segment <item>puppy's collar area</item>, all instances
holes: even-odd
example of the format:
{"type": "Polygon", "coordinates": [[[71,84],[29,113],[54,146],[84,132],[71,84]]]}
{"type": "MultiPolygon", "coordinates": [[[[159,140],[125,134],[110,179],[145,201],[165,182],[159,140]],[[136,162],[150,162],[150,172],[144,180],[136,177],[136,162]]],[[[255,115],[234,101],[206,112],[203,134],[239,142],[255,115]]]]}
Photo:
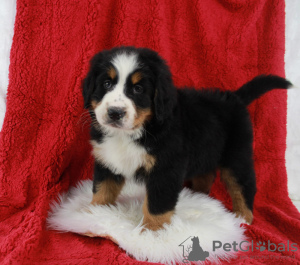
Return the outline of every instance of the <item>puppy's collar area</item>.
{"type": "Polygon", "coordinates": [[[116,127],[114,128],[112,127],[99,124],[102,132],[107,136],[113,137],[114,136],[129,137],[133,140],[137,140],[141,138],[142,137],[144,132],[144,128],[142,127],[132,130],[127,130],[122,127],[118,128],[116,127]]]}

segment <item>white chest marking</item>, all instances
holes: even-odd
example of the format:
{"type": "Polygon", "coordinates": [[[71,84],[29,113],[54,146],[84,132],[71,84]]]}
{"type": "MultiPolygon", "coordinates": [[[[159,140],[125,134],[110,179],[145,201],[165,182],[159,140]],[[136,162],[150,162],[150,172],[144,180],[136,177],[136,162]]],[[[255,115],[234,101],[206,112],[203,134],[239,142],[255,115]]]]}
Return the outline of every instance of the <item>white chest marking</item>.
{"type": "Polygon", "coordinates": [[[130,179],[135,175],[136,170],[144,165],[148,155],[145,149],[133,142],[131,138],[126,135],[114,135],[112,136],[106,136],[101,144],[95,141],[91,141],[93,148],[93,154],[96,160],[100,162],[109,169],[115,174],[122,174],[125,178],[130,179]]]}

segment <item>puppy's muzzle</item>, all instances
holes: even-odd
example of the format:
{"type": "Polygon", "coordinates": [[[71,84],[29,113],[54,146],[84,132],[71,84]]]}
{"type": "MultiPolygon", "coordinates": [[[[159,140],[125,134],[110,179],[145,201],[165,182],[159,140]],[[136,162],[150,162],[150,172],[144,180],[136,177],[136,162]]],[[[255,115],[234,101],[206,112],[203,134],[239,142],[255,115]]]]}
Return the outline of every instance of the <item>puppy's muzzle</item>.
{"type": "Polygon", "coordinates": [[[126,114],[126,112],[124,108],[114,107],[110,107],[109,109],[108,107],[107,114],[108,116],[111,121],[116,122],[121,121],[126,114]]]}

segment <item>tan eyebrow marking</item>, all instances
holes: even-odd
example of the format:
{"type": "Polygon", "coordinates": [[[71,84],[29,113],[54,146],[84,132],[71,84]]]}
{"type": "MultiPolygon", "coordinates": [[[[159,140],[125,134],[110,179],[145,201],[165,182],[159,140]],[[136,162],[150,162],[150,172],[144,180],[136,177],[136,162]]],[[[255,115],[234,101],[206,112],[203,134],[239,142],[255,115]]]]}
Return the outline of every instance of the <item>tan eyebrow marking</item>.
{"type": "Polygon", "coordinates": [[[135,84],[139,82],[142,78],[142,73],[140,72],[136,72],[131,76],[131,80],[133,84],[135,84]]]}
{"type": "Polygon", "coordinates": [[[115,69],[112,67],[110,67],[107,73],[110,78],[113,79],[115,78],[117,74],[115,69]]]}

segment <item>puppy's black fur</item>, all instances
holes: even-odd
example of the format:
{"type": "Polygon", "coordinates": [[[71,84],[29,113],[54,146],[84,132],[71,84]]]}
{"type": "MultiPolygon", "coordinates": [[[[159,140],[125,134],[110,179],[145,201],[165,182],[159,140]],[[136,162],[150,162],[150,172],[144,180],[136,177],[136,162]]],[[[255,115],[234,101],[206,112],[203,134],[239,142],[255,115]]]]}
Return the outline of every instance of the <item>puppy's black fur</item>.
{"type": "MultiPolygon", "coordinates": [[[[83,92],[85,107],[90,109],[91,116],[95,125],[95,116],[91,107],[91,101],[100,102],[106,92],[101,85],[106,78],[107,69],[111,66],[111,61],[114,55],[121,52],[136,53],[141,66],[139,70],[144,74],[140,83],[144,88],[144,93],[140,95],[131,94],[129,83],[125,93],[134,103],[140,109],[150,108],[153,114],[150,120],[145,121],[143,133],[139,139],[131,140],[144,147],[148,154],[155,157],[155,164],[149,173],[143,167],[136,170],[135,180],[146,183],[149,213],[155,216],[174,210],[184,180],[201,178],[209,174],[213,174],[218,169],[223,169],[230,173],[230,180],[225,184],[234,186],[226,188],[240,189],[242,198],[236,200],[244,200],[248,209],[252,212],[256,186],[255,175],[253,163],[253,150],[252,146],[253,138],[252,127],[247,107],[251,102],[269,90],[276,88],[287,88],[292,84],[281,77],[270,75],[258,76],[234,92],[227,91],[223,92],[218,89],[204,89],[196,90],[192,88],[175,89],[170,71],[164,60],[154,51],[144,48],[122,47],[99,53],[92,59],[90,71],[84,81],[83,92]]],[[[94,193],[97,193],[96,188],[103,180],[110,178],[118,182],[124,179],[121,175],[115,175],[98,161],[95,161],[94,193]]],[[[91,125],[91,138],[100,143],[103,139],[104,133],[99,126],[91,125]]],[[[237,214],[245,217],[246,214],[237,209],[237,214]]]]}

